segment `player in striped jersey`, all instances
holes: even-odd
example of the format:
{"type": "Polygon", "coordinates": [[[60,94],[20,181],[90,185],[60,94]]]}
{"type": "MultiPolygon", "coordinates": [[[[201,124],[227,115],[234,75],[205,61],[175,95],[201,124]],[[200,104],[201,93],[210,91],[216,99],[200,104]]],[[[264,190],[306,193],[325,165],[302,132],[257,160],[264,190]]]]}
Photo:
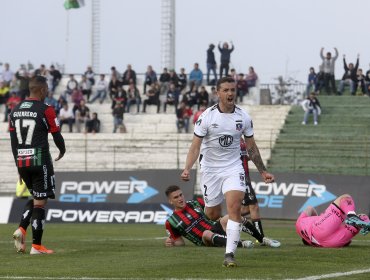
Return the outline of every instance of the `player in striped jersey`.
{"type": "MultiPolygon", "coordinates": [[[[165,241],[165,245],[168,247],[185,245],[183,237],[187,239],[196,245],[201,246],[210,246],[225,247],[227,239],[225,230],[228,218],[227,216],[222,217],[219,221],[212,221],[207,218],[203,210],[204,204],[202,200],[196,200],[186,201],[179,186],[174,185],[168,187],[166,190],[166,195],[169,199],[169,203],[174,206],[174,212],[167,220],[165,224],[166,230],[169,236],[165,241]]],[[[252,241],[242,240],[238,242],[238,247],[250,248],[253,247],[252,241]]],[[[245,228],[251,229],[252,224],[244,220],[245,228]]],[[[257,235],[259,233],[254,229],[257,235]]]]}
{"type": "Polygon", "coordinates": [[[44,100],[48,93],[47,79],[42,76],[36,76],[31,79],[29,84],[30,96],[16,106],[9,115],[9,130],[10,134],[12,151],[19,174],[26,184],[33,196],[33,203],[28,203],[23,213],[20,227],[14,232],[13,237],[15,241],[15,246],[18,252],[25,252],[25,242],[26,230],[32,216],[32,231],[33,239],[30,254],[49,254],[54,252],[44,247],[41,243],[45,221],[46,212],[45,208],[48,198],[55,199],[55,179],[52,161],[49,150],[48,133],[52,134],[55,143],[59,150],[59,154],[56,161],[62,158],[66,150],[63,137],[60,132],[60,127],[54,110],[51,106],[44,104],[44,100]]]}

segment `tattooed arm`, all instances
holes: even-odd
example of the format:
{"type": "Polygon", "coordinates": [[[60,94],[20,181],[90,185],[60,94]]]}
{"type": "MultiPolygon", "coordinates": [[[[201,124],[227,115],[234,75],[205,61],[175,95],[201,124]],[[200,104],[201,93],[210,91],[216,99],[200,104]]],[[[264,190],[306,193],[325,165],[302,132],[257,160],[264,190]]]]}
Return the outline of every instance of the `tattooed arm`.
{"type": "Polygon", "coordinates": [[[253,137],[249,137],[248,139],[246,136],[245,141],[247,148],[248,155],[257,168],[265,182],[265,183],[269,183],[274,182],[274,175],[267,172],[267,170],[262,160],[259,150],[253,137]]]}

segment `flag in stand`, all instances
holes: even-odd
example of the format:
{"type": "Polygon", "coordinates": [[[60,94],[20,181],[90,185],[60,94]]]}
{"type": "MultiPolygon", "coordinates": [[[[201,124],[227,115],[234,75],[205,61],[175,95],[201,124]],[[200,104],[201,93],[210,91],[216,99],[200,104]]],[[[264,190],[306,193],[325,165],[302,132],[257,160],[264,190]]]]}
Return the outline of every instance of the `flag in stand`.
{"type": "Polygon", "coordinates": [[[65,0],[64,5],[65,9],[67,10],[71,9],[75,9],[83,7],[85,5],[84,0],[65,0]]]}

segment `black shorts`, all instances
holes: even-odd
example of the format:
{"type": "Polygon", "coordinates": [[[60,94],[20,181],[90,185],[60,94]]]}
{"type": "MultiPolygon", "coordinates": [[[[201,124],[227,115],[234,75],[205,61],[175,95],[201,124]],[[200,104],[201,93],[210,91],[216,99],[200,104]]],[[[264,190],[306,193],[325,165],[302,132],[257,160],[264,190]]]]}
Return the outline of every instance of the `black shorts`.
{"type": "Polygon", "coordinates": [[[244,206],[247,206],[257,204],[257,200],[255,192],[252,186],[249,182],[246,182],[246,189],[244,198],[242,202],[243,207],[244,206]]]}
{"type": "Polygon", "coordinates": [[[226,233],[222,227],[221,223],[220,222],[219,220],[215,225],[212,226],[211,231],[214,233],[226,236],[226,233]]]}
{"type": "Polygon", "coordinates": [[[48,198],[55,199],[55,178],[53,166],[51,163],[44,165],[18,168],[18,172],[24,181],[31,194],[32,194],[34,199],[39,200],[48,198]]]}

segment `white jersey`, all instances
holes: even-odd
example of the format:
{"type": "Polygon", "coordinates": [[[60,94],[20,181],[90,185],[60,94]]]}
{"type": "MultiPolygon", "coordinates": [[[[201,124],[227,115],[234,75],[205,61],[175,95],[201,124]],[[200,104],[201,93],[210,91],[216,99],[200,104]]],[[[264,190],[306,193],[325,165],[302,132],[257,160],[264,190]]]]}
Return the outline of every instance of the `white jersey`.
{"type": "Polygon", "coordinates": [[[199,137],[203,138],[200,153],[200,163],[202,171],[214,171],[216,172],[221,169],[233,170],[242,166],[242,163],[240,157],[240,139],[242,135],[249,137],[253,137],[253,125],[252,120],[248,113],[236,105],[232,113],[222,113],[219,108],[218,103],[204,111],[197,121],[194,128],[194,134],[199,137]]]}

